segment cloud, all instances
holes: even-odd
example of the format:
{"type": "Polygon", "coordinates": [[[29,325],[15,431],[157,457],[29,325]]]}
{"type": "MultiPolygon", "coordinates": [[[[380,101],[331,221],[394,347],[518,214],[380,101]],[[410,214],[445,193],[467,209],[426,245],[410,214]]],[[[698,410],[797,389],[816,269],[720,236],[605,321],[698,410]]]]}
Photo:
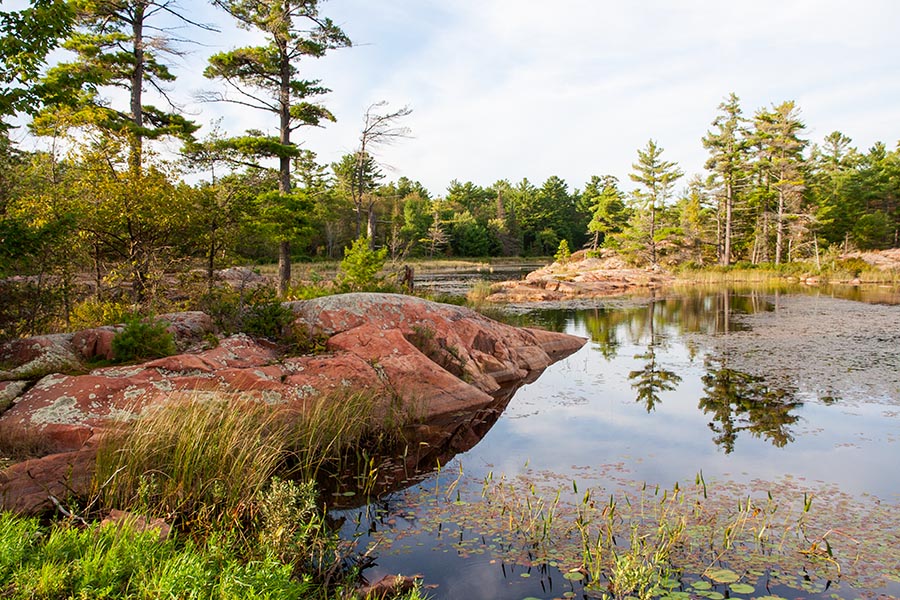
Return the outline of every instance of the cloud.
{"type": "MultiPolygon", "coordinates": [[[[433,193],[442,194],[451,179],[470,180],[486,186],[503,177],[516,182],[525,176],[537,183],[554,173],[578,188],[594,174],[614,174],[629,188],[628,176],[638,148],[652,137],[665,149],[665,158],[678,162],[688,175],[701,171],[706,157],[700,141],[715,116],[718,104],[733,90],[741,97],[745,115],[783,100],[797,100],[814,142],[838,128],[864,150],[880,139],[892,147],[900,135],[900,41],[894,30],[900,18],[900,4],[889,0],[860,0],[852,5],[836,0],[759,0],[755,2],[722,3],[706,0],[611,2],[508,0],[395,0],[375,3],[368,0],[323,1],[320,10],[344,28],[356,45],[300,64],[301,76],[320,80],[334,91],[322,99],[339,121],[322,129],[298,131],[296,139],[329,164],[355,149],[367,105],[386,99],[392,108],[409,105],[415,112],[406,120],[415,137],[379,151],[379,159],[396,170],[388,173],[422,181],[433,193]]],[[[190,4],[198,19],[216,22],[224,31],[218,35],[196,34],[198,50],[179,67],[177,87],[200,123],[220,117],[228,134],[254,127],[274,131],[276,123],[271,116],[235,106],[194,104],[189,93],[217,86],[200,76],[209,53],[259,42],[260,36],[236,28],[223,13],[190,4]]]]}

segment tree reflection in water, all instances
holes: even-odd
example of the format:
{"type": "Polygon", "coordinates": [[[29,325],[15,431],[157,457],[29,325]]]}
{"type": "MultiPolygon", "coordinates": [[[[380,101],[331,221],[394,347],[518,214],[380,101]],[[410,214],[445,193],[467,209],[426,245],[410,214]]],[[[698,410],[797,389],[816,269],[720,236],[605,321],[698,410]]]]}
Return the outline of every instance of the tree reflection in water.
{"type": "Polygon", "coordinates": [[[675,391],[682,378],[673,371],[662,367],[657,361],[656,352],[663,339],[657,332],[654,323],[657,302],[651,301],[647,308],[648,343],[646,352],[636,355],[635,359],[646,361],[641,369],[631,371],[628,376],[632,382],[632,388],[637,391],[636,402],[644,404],[648,413],[654,410],[660,399],[660,392],[675,391]]]}
{"type": "Polygon", "coordinates": [[[746,431],[758,438],[765,439],[777,447],[783,447],[794,440],[790,427],[801,418],[792,411],[802,406],[802,402],[795,400],[793,391],[769,387],[763,379],[727,367],[727,359],[706,359],[707,372],[702,378],[705,396],[700,399],[698,407],[713,417],[708,426],[715,434],[713,441],[727,453],[733,452],[739,432],[746,431]]]}

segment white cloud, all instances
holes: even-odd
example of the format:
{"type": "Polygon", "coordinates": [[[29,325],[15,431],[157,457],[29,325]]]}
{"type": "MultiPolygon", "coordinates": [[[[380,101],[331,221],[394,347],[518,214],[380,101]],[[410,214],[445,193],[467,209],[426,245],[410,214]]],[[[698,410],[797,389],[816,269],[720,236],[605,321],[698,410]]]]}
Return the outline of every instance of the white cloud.
{"type": "MultiPolygon", "coordinates": [[[[745,114],[784,100],[797,100],[814,142],[836,128],[851,136],[862,150],[880,140],[893,147],[900,135],[900,37],[894,31],[900,19],[900,4],[889,0],[859,0],[851,5],[839,0],[765,0],[725,3],[701,0],[623,2],[562,0],[550,4],[531,0],[384,0],[334,0],[322,3],[321,10],[341,25],[357,45],[301,65],[303,76],[319,78],[334,91],[323,100],[340,121],[320,130],[298,132],[305,146],[318,152],[322,161],[331,162],[354,149],[366,106],[384,98],[394,107],[410,104],[414,111],[407,121],[415,137],[380,151],[383,161],[440,195],[453,177],[487,185],[500,178],[542,180],[554,173],[578,188],[593,174],[613,173],[629,187],[628,175],[638,149],[652,136],[688,174],[701,170],[706,156],[700,142],[722,99],[732,90],[741,96],[745,114]]],[[[230,27],[225,16],[205,7],[210,19],[226,28],[220,36],[197,36],[213,47],[199,50],[183,67],[177,85],[196,90],[215,86],[200,76],[207,53],[254,42],[253,35],[230,27]]],[[[228,132],[274,127],[268,116],[237,107],[194,105],[202,123],[221,115],[228,132]]]]}

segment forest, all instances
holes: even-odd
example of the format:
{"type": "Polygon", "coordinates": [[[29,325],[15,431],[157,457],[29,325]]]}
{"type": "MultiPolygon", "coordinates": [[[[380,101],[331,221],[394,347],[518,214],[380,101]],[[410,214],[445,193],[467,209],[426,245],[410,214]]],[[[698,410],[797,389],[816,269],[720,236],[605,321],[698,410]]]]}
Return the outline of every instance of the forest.
{"type": "Polygon", "coordinates": [[[586,182],[567,182],[553,175],[542,182],[500,180],[487,186],[452,178],[445,190],[429,190],[412,178],[387,179],[378,148],[411,134],[403,122],[412,109],[375,102],[365,113],[356,148],[334,164],[320,164],[314,152],[300,147],[304,128],[325,126],[335,117],[320,100],[329,90],[322,81],[302,79],[303,62],[353,44],[340,27],[319,12],[318,2],[212,1],[242,27],[259,33],[266,43],[213,54],[202,74],[211,89],[203,101],[232,103],[268,115],[270,130],[235,132],[202,129],[167,100],[180,84],[169,65],[183,51],[182,36],[156,23],[164,15],[188,28],[207,27],[186,9],[163,0],[37,0],[24,10],[2,12],[0,87],[0,253],[4,322],[16,322],[19,334],[37,330],[34,313],[67,314],[88,293],[96,300],[125,297],[137,305],[149,302],[164,274],[202,271],[211,282],[215,270],[237,264],[277,263],[281,296],[291,287],[291,262],[339,258],[361,236],[395,262],[414,258],[551,256],[563,242],[571,249],[614,250],[635,265],[778,265],[848,252],[900,246],[900,146],[880,142],[862,150],[838,130],[817,141],[810,139],[796,102],[776,99],[768,106],[745,110],[737,94],[727,94],[697,140],[709,153],[704,172],[687,175],[656,139],[637,149],[621,149],[635,156],[629,182],[604,174],[602,166],[586,182]],[[21,148],[25,136],[41,139],[40,151],[21,148]],[[177,153],[161,150],[160,142],[181,146],[177,153]]]}

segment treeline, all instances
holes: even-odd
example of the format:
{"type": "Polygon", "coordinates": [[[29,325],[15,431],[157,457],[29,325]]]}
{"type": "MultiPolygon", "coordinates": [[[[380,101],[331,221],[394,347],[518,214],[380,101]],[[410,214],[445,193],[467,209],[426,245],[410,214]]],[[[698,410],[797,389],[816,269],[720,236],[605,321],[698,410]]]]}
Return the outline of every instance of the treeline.
{"type": "MultiPolygon", "coordinates": [[[[344,249],[362,235],[397,261],[411,257],[552,255],[564,240],[570,249],[611,247],[636,264],[784,263],[851,249],[874,249],[900,246],[900,152],[880,143],[862,152],[840,131],[812,144],[794,102],[785,102],[745,115],[734,93],[721,104],[701,142],[710,153],[705,172],[688,178],[653,139],[638,151],[629,182],[598,174],[575,188],[555,175],[542,182],[501,180],[487,187],[454,180],[440,196],[407,177],[387,182],[378,162],[379,147],[409,135],[402,121],[411,111],[374,103],[363,117],[357,149],[332,165],[323,165],[298,145],[299,129],[326,124],[335,118],[317,99],[328,90],[321,82],[302,78],[303,64],[352,42],[309,0],[217,0],[212,3],[264,40],[261,46],[234,49],[211,56],[203,74],[210,83],[204,101],[234,103],[267,116],[271,132],[204,132],[167,101],[180,83],[166,64],[179,54],[184,32],[165,27],[208,28],[186,9],[164,0],[124,0],[120,2],[38,0],[23,10],[3,13],[0,46],[0,277],[27,276],[20,288],[56,297],[66,310],[76,301],[75,278],[90,274],[96,299],[127,292],[138,305],[150,298],[163,275],[203,264],[211,281],[213,270],[236,263],[279,261],[280,291],[285,293],[291,280],[291,261],[300,258],[341,258],[344,249]],[[30,134],[45,140],[44,151],[24,151],[10,139],[15,119],[25,120],[30,134]],[[176,140],[181,147],[179,159],[156,154],[156,140],[176,140]],[[45,64],[47,54],[61,45],[68,57],[52,65],[45,64]]],[[[28,302],[14,302],[0,310],[21,310],[28,302]]]]}

